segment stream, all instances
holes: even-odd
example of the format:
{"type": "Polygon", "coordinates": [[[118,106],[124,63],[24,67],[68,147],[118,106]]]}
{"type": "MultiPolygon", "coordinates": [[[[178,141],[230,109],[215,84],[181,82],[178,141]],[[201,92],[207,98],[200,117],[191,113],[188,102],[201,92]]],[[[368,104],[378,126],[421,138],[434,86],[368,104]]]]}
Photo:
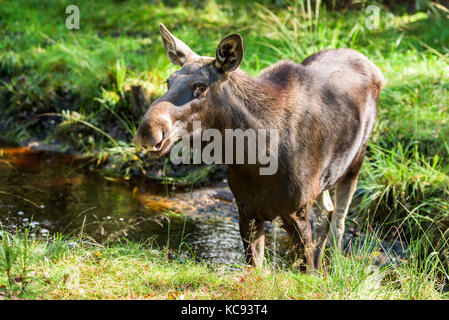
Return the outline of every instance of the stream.
{"type": "MultiPolygon", "coordinates": [[[[186,188],[175,193],[167,192],[168,188],[153,180],[134,183],[126,180],[104,177],[96,172],[83,168],[86,160],[75,156],[33,149],[28,147],[0,147],[0,227],[9,232],[22,231],[28,226],[32,237],[49,237],[55,234],[89,236],[99,243],[103,243],[124,238],[135,241],[146,241],[150,239],[160,248],[167,246],[182,256],[194,256],[196,260],[222,264],[243,264],[244,258],[238,224],[238,214],[234,198],[225,181],[212,187],[195,189],[186,188]]],[[[275,250],[285,250],[288,239],[283,231],[279,231],[274,240],[274,228],[267,222],[267,247],[276,244],[275,250]]]]}

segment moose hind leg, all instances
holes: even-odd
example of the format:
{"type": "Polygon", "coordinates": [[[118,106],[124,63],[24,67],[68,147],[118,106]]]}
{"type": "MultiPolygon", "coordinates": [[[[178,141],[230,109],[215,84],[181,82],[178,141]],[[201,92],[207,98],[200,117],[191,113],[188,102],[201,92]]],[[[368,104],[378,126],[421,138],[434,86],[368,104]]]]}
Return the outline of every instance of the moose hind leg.
{"type": "Polygon", "coordinates": [[[241,215],[239,221],[240,232],[242,239],[247,263],[253,265],[260,268],[263,264],[264,256],[264,246],[265,238],[264,221],[259,219],[250,219],[246,217],[241,215]]]}
{"type": "Polygon", "coordinates": [[[331,236],[328,240],[328,244],[332,246],[335,242],[339,250],[342,246],[342,240],[345,228],[345,219],[351,203],[353,195],[356,189],[360,169],[364,159],[365,149],[363,150],[354,161],[348,171],[338,183],[335,188],[335,211],[331,221],[331,236]]]}
{"type": "Polygon", "coordinates": [[[329,232],[330,224],[334,207],[328,190],[324,190],[316,199],[317,205],[315,208],[315,217],[316,217],[314,225],[315,225],[314,230],[314,247],[315,245],[314,254],[314,265],[316,269],[321,269],[321,257],[326,245],[327,240],[329,232]]]}

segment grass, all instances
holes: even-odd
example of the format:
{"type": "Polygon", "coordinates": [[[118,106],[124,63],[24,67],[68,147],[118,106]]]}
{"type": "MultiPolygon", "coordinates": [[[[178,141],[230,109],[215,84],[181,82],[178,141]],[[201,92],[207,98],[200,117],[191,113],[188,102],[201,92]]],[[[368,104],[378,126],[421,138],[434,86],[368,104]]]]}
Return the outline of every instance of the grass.
{"type": "MultiPolygon", "coordinates": [[[[406,236],[429,249],[418,251],[422,259],[435,259],[435,251],[443,269],[449,270],[448,232],[449,228],[449,111],[449,9],[426,1],[418,12],[410,13],[399,7],[392,9],[381,5],[379,29],[368,29],[365,23],[367,16],[364,6],[352,10],[332,11],[318,1],[287,1],[279,5],[267,0],[256,5],[237,1],[182,2],[137,0],[98,2],[78,1],[81,13],[81,30],[70,31],[65,28],[65,7],[70,4],[66,1],[6,1],[0,10],[0,101],[2,105],[1,138],[22,143],[34,138],[60,144],[61,150],[75,150],[96,156],[99,167],[109,163],[105,173],[126,176],[143,173],[156,164],[135,152],[130,139],[144,110],[134,110],[130,101],[130,88],[134,85],[143,85],[152,100],[165,91],[164,79],[178,68],[170,64],[158,36],[158,24],[162,22],[178,37],[201,55],[213,55],[218,41],[227,34],[238,31],[244,38],[245,53],[242,68],[252,75],[280,59],[291,59],[299,62],[312,53],[327,48],[350,47],[362,52],[381,68],[387,83],[380,96],[378,120],[360,176],[356,203],[351,217],[362,223],[382,223],[387,229],[413,224],[413,228],[405,228],[406,236]],[[59,116],[41,116],[51,113],[59,116]]],[[[321,298],[350,296],[360,297],[341,283],[336,287],[335,282],[354,263],[354,257],[333,256],[341,260],[342,270],[332,276],[307,276],[285,271],[247,274],[246,286],[259,276],[268,281],[280,281],[289,289],[263,293],[279,298],[314,298],[296,285],[304,279],[311,279],[306,286],[321,298]]],[[[220,278],[206,267],[201,265],[164,262],[160,258],[159,264],[168,270],[195,270],[212,281],[215,290],[224,284],[224,296],[246,297],[245,286],[240,292],[233,273],[226,273],[220,278]]],[[[419,297],[438,297],[423,280],[424,286],[417,285],[406,294],[393,288],[391,297],[412,298],[412,291],[419,297]]],[[[415,279],[415,269],[421,269],[419,279],[428,279],[423,271],[427,266],[401,267],[399,279],[415,279]]],[[[81,246],[64,254],[71,261],[88,254],[88,248],[81,246]]],[[[113,254],[119,247],[105,247],[103,254],[104,263],[118,259],[113,254]]],[[[182,181],[197,181],[208,175],[209,169],[192,174],[182,181]]],[[[122,252],[126,261],[140,244],[127,244],[122,252]]],[[[145,249],[136,259],[141,264],[151,257],[145,249]]],[[[171,286],[184,290],[186,297],[197,297],[175,281],[171,286]]],[[[105,275],[120,271],[115,265],[105,265],[105,275]]],[[[365,273],[362,283],[379,283],[377,276],[371,278],[365,273]]],[[[156,297],[164,297],[170,290],[162,285],[156,297]]],[[[86,259],[86,268],[93,268],[98,261],[86,259]]],[[[118,293],[115,297],[124,297],[127,293],[114,284],[118,293]]],[[[213,297],[208,291],[200,293],[194,285],[200,298],[213,297]]],[[[143,288],[139,286],[137,297],[146,297],[143,288]]],[[[396,280],[400,287],[408,286],[405,281],[396,280]]],[[[383,280],[395,273],[390,270],[389,276],[381,272],[383,280]]],[[[177,178],[164,178],[163,181],[174,182],[177,178]]],[[[122,275],[125,282],[132,280],[129,276],[122,275]]],[[[44,248],[46,243],[35,244],[44,248]]]]}
{"type": "Polygon", "coordinates": [[[0,298],[13,299],[448,299],[447,292],[442,290],[448,278],[436,253],[420,260],[418,250],[422,250],[423,243],[408,243],[411,253],[409,258],[403,258],[397,263],[393,262],[381,263],[376,262],[381,250],[389,257],[395,256],[390,248],[383,246],[378,232],[372,230],[351,243],[351,253],[343,253],[332,248],[328,250],[328,270],[309,274],[300,273],[280,256],[274,259],[275,252],[268,255],[267,262],[261,270],[237,265],[233,267],[195,262],[193,258],[181,258],[180,253],[157,247],[151,239],[143,244],[124,240],[104,245],[99,244],[86,237],[66,238],[60,235],[45,239],[30,238],[27,232],[13,235],[3,232],[0,253],[3,263],[0,268],[0,298]]]}

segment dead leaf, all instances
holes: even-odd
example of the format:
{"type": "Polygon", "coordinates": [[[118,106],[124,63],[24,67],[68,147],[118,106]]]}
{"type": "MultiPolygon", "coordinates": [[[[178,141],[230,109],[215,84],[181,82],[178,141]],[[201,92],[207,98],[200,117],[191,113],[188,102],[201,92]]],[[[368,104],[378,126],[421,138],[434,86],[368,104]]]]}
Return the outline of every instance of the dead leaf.
{"type": "Polygon", "coordinates": [[[174,300],[179,296],[179,292],[175,291],[170,291],[167,296],[167,299],[170,300],[174,300]]]}
{"type": "Polygon", "coordinates": [[[102,256],[101,252],[97,251],[94,251],[93,254],[98,257],[101,257],[102,256]]]}
{"type": "Polygon", "coordinates": [[[381,255],[381,252],[380,251],[376,251],[371,254],[375,257],[381,255]]]}

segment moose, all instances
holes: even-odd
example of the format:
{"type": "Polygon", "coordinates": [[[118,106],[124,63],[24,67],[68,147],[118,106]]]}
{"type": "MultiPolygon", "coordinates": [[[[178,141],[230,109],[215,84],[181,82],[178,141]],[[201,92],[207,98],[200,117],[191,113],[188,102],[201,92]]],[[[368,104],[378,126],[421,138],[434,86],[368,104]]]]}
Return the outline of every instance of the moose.
{"type": "Polygon", "coordinates": [[[160,34],[168,57],[172,63],[181,67],[167,79],[167,92],[152,103],[143,117],[134,137],[135,145],[148,151],[151,156],[157,158],[166,155],[180,138],[182,130],[192,133],[192,122],[201,121],[201,128],[213,128],[222,132],[227,129],[251,129],[276,128],[278,133],[278,170],[272,175],[261,175],[258,170],[261,164],[229,164],[227,170],[229,186],[236,200],[239,213],[239,226],[247,263],[257,267],[262,265],[264,260],[264,223],[279,217],[285,230],[289,233],[293,250],[301,268],[311,272],[321,267],[321,256],[331,235],[341,249],[345,220],[355,189],[366,151],[367,143],[376,121],[378,98],[384,82],[383,74],[367,57],[354,50],[345,48],[322,50],[308,57],[300,64],[287,60],[278,62],[264,70],[256,77],[252,77],[239,68],[244,53],[242,37],[235,33],[225,37],[217,46],[215,58],[197,55],[183,42],[170,33],[164,25],[160,23],[160,34]],[[310,213],[315,202],[319,209],[312,229],[310,213]],[[333,205],[329,190],[334,190],[335,200],[333,205]]]}

